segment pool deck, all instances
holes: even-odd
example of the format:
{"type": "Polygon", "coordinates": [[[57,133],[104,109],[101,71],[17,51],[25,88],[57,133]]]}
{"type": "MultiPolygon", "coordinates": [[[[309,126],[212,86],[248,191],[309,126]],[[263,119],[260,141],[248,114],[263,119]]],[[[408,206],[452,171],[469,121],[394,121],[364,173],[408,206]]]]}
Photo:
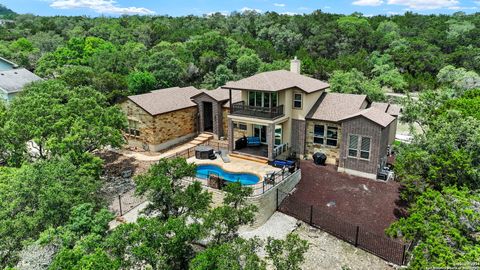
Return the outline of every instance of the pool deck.
{"type": "Polygon", "coordinates": [[[263,181],[265,175],[269,173],[281,171],[282,170],[266,164],[262,164],[257,162],[236,158],[234,157],[230,157],[231,163],[224,163],[222,159],[217,157],[217,159],[213,160],[200,160],[193,157],[186,160],[189,162],[194,163],[198,165],[203,165],[207,164],[212,165],[216,165],[227,171],[237,173],[245,173],[245,172],[254,174],[258,176],[260,180],[259,183],[263,181]]]}

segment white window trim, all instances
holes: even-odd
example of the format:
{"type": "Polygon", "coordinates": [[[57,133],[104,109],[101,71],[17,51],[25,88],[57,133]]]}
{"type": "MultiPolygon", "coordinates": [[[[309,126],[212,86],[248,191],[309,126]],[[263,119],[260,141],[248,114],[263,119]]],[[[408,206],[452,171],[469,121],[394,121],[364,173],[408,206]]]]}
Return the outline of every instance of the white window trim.
{"type": "MultiPolygon", "coordinates": [[[[359,154],[359,159],[362,160],[370,161],[371,155],[372,142],[372,138],[368,136],[361,136],[361,138],[359,140],[360,144],[359,147],[359,151],[358,156],[359,154]],[[368,159],[362,158],[361,155],[362,150],[361,149],[361,143],[363,138],[368,138],[369,140],[369,146],[368,155],[369,155],[368,159]]],[[[365,152],[367,151],[362,151],[365,152]]]]}
{"type": "MultiPolygon", "coordinates": [[[[366,161],[370,161],[371,159],[372,151],[371,153],[372,147],[372,137],[368,136],[364,136],[356,134],[349,134],[348,137],[348,144],[346,148],[346,154],[347,158],[357,159],[366,161]],[[370,158],[366,159],[361,157],[361,151],[362,153],[361,146],[362,138],[366,138],[370,139],[369,150],[368,149],[369,157],[370,158]],[[357,155],[356,157],[349,155],[349,150],[352,149],[353,151],[353,148],[350,148],[350,136],[352,135],[357,136],[357,155]]],[[[362,151],[365,152],[367,151],[362,151]]]]}
{"type": "Polygon", "coordinates": [[[356,134],[349,134],[348,136],[347,153],[347,157],[352,158],[358,158],[358,154],[359,152],[358,148],[359,138],[360,136],[356,134]],[[351,138],[352,136],[356,136],[357,141],[356,148],[350,148],[350,144],[351,138]],[[356,155],[354,156],[350,155],[350,150],[354,150],[356,151],[356,155]]]}
{"type": "Polygon", "coordinates": [[[293,103],[292,105],[293,109],[299,110],[302,110],[303,108],[303,102],[304,98],[303,97],[303,93],[298,92],[294,92],[293,95],[293,99],[292,97],[293,103]],[[295,104],[296,101],[299,101],[295,99],[295,97],[297,94],[300,95],[300,105],[301,105],[300,107],[296,107],[295,104]]]}

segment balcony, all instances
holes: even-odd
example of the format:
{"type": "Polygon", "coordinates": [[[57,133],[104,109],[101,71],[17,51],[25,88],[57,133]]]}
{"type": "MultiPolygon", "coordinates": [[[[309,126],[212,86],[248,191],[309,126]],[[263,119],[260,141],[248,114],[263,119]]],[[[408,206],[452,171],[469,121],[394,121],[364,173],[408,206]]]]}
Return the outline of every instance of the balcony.
{"type": "Polygon", "coordinates": [[[243,101],[232,104],[232,110],[231,114],[234,115],[247,116],[256,118],[271,119],[275,119],[284,116],[284,106],[282,105],[270,108],[266,107],[248,106],[243,101]]]}

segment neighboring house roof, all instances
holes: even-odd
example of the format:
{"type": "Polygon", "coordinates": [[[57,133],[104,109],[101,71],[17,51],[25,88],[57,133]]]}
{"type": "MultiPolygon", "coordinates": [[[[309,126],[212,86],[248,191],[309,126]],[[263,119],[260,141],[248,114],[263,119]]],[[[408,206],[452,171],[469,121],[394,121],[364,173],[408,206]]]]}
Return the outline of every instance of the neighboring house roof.
{"type": "Polygon", "coordinates": [[[171,88],[156,90],[149,93],[127,97],[132,101],[144,110],[153,116],[186,108],[193,107],[197,105],[191,100],[191,97],[202,92],[194,87],[173,87],[171,88]]]}
{"type": "Polygon", "coordinates": [[[368,99],[366,95],[349,94],[335,93],[327,92],[329,93],[323,93],[307,115],[306,118],[311,119],[324,121],[337,122],[348,116],[359,112],[364,109],[362,106],[368,99]]]}
{"type": "Polygon", "coordinates": [[[341,121],[354,118],[360,116],[364,117],[378,124],[383,127],[387,127],[391,122],[395,120],[395,119],[396,118],[391,115],[376,107],[370,107],[370,108],[362,110],[361,111],[341,119],[341,121]]]}
{"type": "Polygon", "coordinates": [[[328,88],[329,84],[325,82],[296,73],[284,70],[279,70],[277,71],[263,72],[241,80],[233,82],[229,82],[224,86],[221,87],[227,89],[250,90],[270,91],[274,92],[296,87],[308,93],[314,92],[328,88]]]}
{"type": "Polygon", "coordinates": [[[15,93],[21,91],[25,85],[36,81],[41,80],[41,78],[24,68],[18,68],[20,69],[15,69],[0,71],[0,89],[2,89],[8,94],[15,93]]]}
{"type": "Polygon", "coordinates": [[[400,114],[401,110],[401,109],[398,105],[386,103],[377,102],[373,102],[371,105],[371,107],[375,107],[393,116],[397,116],[400,114]]]}

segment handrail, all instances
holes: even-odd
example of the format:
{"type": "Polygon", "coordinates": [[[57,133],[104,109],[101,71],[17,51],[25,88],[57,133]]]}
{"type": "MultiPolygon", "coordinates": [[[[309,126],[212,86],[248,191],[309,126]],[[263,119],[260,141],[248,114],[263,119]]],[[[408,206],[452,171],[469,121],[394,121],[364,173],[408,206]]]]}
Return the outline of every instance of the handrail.
{"type": "Polygon", "coordinates": [[[275,107],[265,107],[245,105],[245,104],[242,100],[241,102],[233,103],[232,106],[232,110],[231,114],[236,115],[240,115],[251,116],[261,118],[274,119],[280,117],[284,115],[284,105],[280,105],[275,107]]]}

